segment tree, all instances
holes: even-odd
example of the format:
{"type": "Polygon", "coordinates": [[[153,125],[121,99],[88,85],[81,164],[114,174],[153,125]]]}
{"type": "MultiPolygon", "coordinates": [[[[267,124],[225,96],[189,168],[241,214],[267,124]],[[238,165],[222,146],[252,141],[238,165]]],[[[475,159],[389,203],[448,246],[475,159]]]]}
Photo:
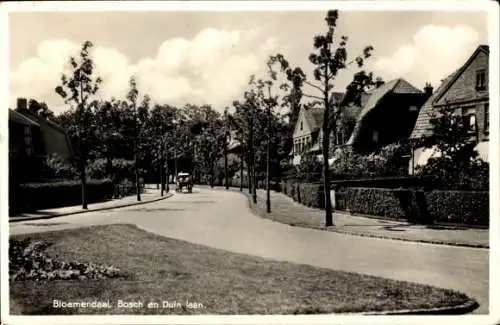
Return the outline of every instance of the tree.
{"type": "Polygon", "coordinates": [[[341,109],[352,103],[359,105],[361,100],[361,94],[365,89],[374,85],[373,74],[362,71],[355,73],[352,82],[348,85],[345,93],[340,103],[334,101],[333,92],[333,82],[340,72],[346,69],[355,62],[359,68],[363,67],[365,59],[369,58],[373,49],[372,45],[365,47],[362,54],[358,56],[352,61],[348,61],[346,45],[348,40],[347,36],[341,36],[338,43],[334,49],[335,40],[334,35],[338,17],[338,10],[329,10],[325,18],[327,30],[324,35],[315,35],[313,44],[315,52],[309,55],[309,60],[314,66],[313,75],[318,84],[307,81],[300,69],[291,69],[285,58],[280,53],[274,57],[280,62],[282,69],[286,74],[288,80],[294,82],[297,86],[306,85],[319,92],[320,96],[301,93],[301,95],[321,102],[324,109],[321,131],[322,135],[322,156],[325,203],[325,223],[327,227],[333,225],[332,205],[330,195],[329,149],[331,133],[335,134],[338,120],[341,115],[341,109]]]}
{"type": "Polygon", "coordinates": [[[134,113],[134,146],[135,168],[135,178],[137,197],[137,201],[141,201],[140,190],[139,165],[139,144],[140,130],[139,119],[137,111],[137,106],[138,92],[136,80],[134,76],[131,76],[129,83],[129,90],[127,94],[127,99],[129,103],[131,109],[134,113]]]}
{"type": "Polygon", "coordinates": [[[479,158],[475,148],[478,140],[478,127],[474,115],[464,116],[459,112],[457,107],[446,104],[430,114],[431,135],[418,140],[416,145],[428,148],[434,148],[438,153],[438,157],[430,158],[426,165],[417,167],[417,173],[425,175],[430,175],[437,176],[443,187],[455,189],[474,189],[487,190],[489,186],[489,164],[483,161],[479,158]]]}
{"type": "Polygon", "coordinates": [[[32,114],[37,117],[52,119],[55,117],[54,112],[50,110],[45,102],[38,102],[38,101],[34,99],[30,99],[28,102],[28,111],[32,114]]]}
{"type": "Polygon", "coordinates": [[[66,103],[71,105],[71,108],[76,110],[77,122],[69,130],[72,136],[77,139],[78,166],[82,188],[82,208],[87,210],[86,183],[86,168],[88,156],[90,138],[93,130],[89,130],[89,121],[92,117],[92,109],[95,104],[92,97],[96,94],[102,81],[100,77],[94,78],[94,63],[89,53],[93,45],[89,40],[83,43],[78,57],[70,57],[69,61],[72,69],[71,75],[67,76],[64,73],[61,78],[61,84],[55,88],[56,93],[60,95],[66,103]]]}

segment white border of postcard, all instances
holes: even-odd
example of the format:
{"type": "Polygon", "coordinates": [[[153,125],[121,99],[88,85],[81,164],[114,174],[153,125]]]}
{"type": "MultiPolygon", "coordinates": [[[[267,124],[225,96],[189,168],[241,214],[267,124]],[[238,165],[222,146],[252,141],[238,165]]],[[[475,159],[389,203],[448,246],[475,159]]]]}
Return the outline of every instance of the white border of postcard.
{"type": "Polygon", "coordinates": [[[334,324],[435,324],[493,324],[500,323],[499,309],[500,305],[499,296],[500,282],[498,277],[500,264],[499,238],[500,224],[498,216],[499,208],[499,176],[498,172],[499,106],[499,7],[494,1],[175,1],[153,2],[145,1],[87,2],[83,1],[69,2],[27,2],[0,3],[0,64],[0,97],[2,104],[0,123],[0,147],[2,158],[0,162],[1,194],[1,270],[1,322],[7,324],[171,324],[334,324]],[[490,315],[438,316],[347,316],[337,315],[285,316],[147,316],[9,316],[8,259],[8,191],[7,178],[3,175],[8,175],[7,163],[8,149],[8,45],[8,12],[97,11],[239,11],[325,11],[329,9],[368,11],[407,11],[411,10],[444,11],[479,11],[488,12],[488,26],[490,53],[490,106],[492,111],[490,123],[490,198],[490,243],[490,315]]]}

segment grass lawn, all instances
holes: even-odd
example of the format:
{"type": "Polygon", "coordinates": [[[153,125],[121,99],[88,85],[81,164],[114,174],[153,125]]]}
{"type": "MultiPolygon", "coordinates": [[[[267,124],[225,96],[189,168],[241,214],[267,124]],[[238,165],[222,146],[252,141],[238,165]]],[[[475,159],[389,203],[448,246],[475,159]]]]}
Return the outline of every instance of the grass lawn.
{"type": "MultiPolygon", "coordinates": [[[[242,192],[248,197],[250,208],[254,214],[267,219],[294,226],[332,231],[349,234],[394,239],[441,244],[489,248],[489,229],[479,229],[468,227],[442,227],[431,227],[392,220],[387,220],[337,213],[333,215],[335,227],[324,228],[325,220],[324,210],[308,207],[293,201],[292,199],[281,193],[271,192],[271,214],[266,213],[266,199],[264,190],[257,190],[257,204],[252,203],[247,188],[242,192]]],[[[239,188],[230,190],[239,192],[239,188]]]]}
{"type": "Polygon", "coordinates": [[[47,241],[46,255],[64,260],[94,263],[101,265],[113,265],[130,274],[125,278],[72,280],[10,281],[11,314],[37,315],[45,314],[283,314],[340,313],[441,307],[462,304],[468,301],[468,297],[460,293],[428,286],[284,262],[278,262],[210,248],[160,236],[143,231],[131,225],[108,225],[10,237],[17,240],[27,239],[47,241]],[[53,299],[64,301],[110,301],[112,308],[52,308],[53,299]],[[120,299],[124,301],[142,301],[144,308],[120,308],[116,305],[120,299]],[[186,308],[186,301],[203,304],[201,308],[186,308]],[[160,308],[147,308],[148,302],[158,302],[160,308]],[[162,301],[169,301],[171,308],[162,308],[162,301]],[[182,305],[178,307],[173,302],[178,302],[182,305]]]}

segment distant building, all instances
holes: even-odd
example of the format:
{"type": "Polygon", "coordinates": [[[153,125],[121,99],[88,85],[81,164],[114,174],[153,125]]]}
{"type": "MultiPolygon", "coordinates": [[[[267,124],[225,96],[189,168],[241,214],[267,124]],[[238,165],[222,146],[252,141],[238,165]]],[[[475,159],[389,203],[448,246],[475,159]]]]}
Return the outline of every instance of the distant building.
{"type": "Polygon", "coordinates": [[[70,158],[73,154],[70,138],[64,129],[54,122],[43,117],[37,116],[28,110],[26,99],[20,98],[17,102],[17,106],[16,110],[9,109],[9,153],[12,158],[34,157],[43,158],[51,155],[56,154],[65,159],[70,158]]]}
{"type": "MultiPolygon", "coordinates": [[[[426,102],[421,109],[416,123],[411,135],[411,139],[414,140],[425,137],[432,136],[431,115],[441,107],[450,105],[456,107],[456,112],[464,117],[470,129],[473,141],[477,143],[476,149],[480,157],[487,162],[488,158],[489,126],[489,88],[488,84],[489,76],[489,47],[486,45],[480,45],[463,65],[457,70],[444,79],[439,87],[426,102]]],[[[412,157],[410,161],[410,174],[414,173],[415,168],[426,164],[428,159],[439,154],[435,149],[427,148],[415,148],[412,153],[412,157]]]]}
{"type": "MultiPolygon", "coordinates": [[[[409,138],[421,107],[430,94],[419,90],[403,79],[396,79],[379,85],[363,94],[361,100],[361,106],[351,106],[343,109],[343,114],[338,122],[336,135],[330,135],[331,147],[344,148],[362,154],[368,154],[384,146],[409,138]]],[[[298,166],[302,155],[308,152],[317,155],[321,159],[321,145],[323,136],[321,128],[323,121],[323,107],[309,110],[301,109],[293,137],[294,145],[292,153],[293,158],[292,163],[298,166]]],[[[343,93],[334,93],[334,104],[342,100],[343,93]]],[[[329,155],[333,162],[334,157],[329,155]]]]}

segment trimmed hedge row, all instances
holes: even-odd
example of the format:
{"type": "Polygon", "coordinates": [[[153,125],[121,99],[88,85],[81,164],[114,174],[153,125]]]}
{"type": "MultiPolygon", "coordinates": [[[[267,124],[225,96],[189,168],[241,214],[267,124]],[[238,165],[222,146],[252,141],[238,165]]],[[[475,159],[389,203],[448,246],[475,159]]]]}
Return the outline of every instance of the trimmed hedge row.
{"type": "Polygon", "coordinates": [[[421,223],[425,224],[430,223],[449,223],[485,226],[489,225],[489,191],[416,191],[408,189],[353,188],[347,188],[345,194],[345,207],[351,212],[384,217],[389,218],[404,218],[411,222],[421,223]]]}
{"type": "Polygon", "coordinates": [[[310,207],[319,208],[323,209],[325,204],[324,195],[324,188],[323,184],[309,183],[302,183],[294,182],[289,180],[287,181],[282,181],[280,184],[283,190],[283,193],[290,197],[295,201],[310,207]]]}
{"type": "MultiPolygon", "coordinates": [[[[338,188],[335,194],[335,209],[392,219],[404,219],[414,223],[428,224],[433,223],[449,223],[480,226],[489,226],[489,191],[428,191],[409,189],[350,187],[338,188]]],[[[301,183],[290,181],[282,181],[281,185],[285,194],[297,202],[315,208],[324,208],[324,193],[322,184],[306,183],[301,183]]]]}
{"type": "Polygon", "coordinates": [[[465,224],[489,226],[489,191],[433,191],[426,194],[427,207],[430,215],[435,216],[435,220],[439,222],[460,223],[465,224]]]}
{"type": "MultiPolygon", "coordinates": [[[[21,184],[14,193],[10,193],[10,208],[12,212],[26,212],[59,207],[77,205],[81,204],[81,182],[77,180],[73,181],[68,181],[52,183],[35,183],[21,184]]],[[[112,181],[108,179],[102,180],[87,180],[87,202],[92,203],[105,201],[112,198],[114,193],[114,186],[112,181]]]]}

